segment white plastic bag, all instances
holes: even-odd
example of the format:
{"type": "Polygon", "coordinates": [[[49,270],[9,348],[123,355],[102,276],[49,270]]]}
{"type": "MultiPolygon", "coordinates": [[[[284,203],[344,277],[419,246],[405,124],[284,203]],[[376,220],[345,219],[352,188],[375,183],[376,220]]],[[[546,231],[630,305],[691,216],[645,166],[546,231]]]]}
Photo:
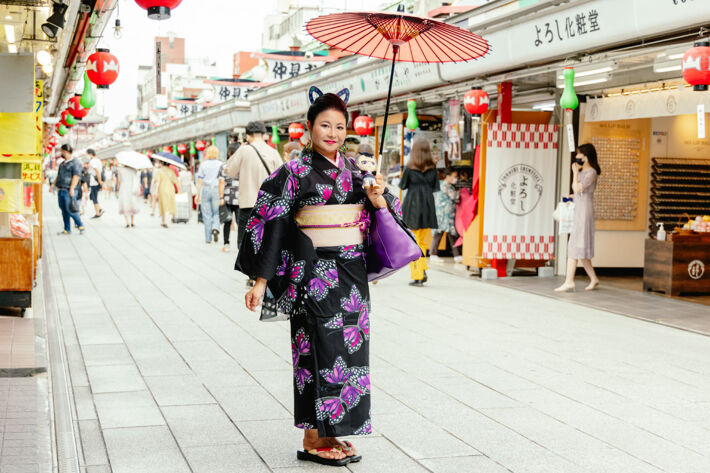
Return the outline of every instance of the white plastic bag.
{"type": "Polygon", "coordinates": [[[575,204],[571,200],[570,202],[559,202],[553,214],[553,218],[560,223],[559,224],[558,235],[567,234],[572,232],[574,221],[574,212],[575,204]]]}

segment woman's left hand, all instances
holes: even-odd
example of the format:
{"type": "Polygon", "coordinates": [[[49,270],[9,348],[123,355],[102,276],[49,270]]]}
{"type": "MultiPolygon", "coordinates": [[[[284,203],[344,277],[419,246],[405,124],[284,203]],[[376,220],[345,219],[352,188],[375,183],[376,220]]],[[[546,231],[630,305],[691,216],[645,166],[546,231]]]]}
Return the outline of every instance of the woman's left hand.
{"type": "Polygon", "coordinates": [[[383,195],[385,188],[385,183],[383,178],[380,174],[375,177],[376,184],[372,186],[366,187],[367,195],[371,202],[374,207],[379,209],[387,206],[386,200],[384,199],[383,195]]]}

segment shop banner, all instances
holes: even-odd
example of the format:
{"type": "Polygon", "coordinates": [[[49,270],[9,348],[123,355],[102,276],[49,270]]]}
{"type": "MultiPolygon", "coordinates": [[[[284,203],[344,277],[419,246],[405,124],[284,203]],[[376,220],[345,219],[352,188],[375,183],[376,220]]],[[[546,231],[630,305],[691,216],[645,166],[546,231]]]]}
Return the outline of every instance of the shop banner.
{"type": "Polygon", "coordinates": [[[658,91],[596,98],[590,98],[585,105],[584,112],[584,121],[591,122],[623,120],[696,114],[698,105],[702,104],[706,109],[710,108],[710,94],[696,92],[689,88],[682,87],[658,91]]]}
{"type": "Polygon", "coordinates": [[[509,259],[548,260],[554,257],[554,222],[552,216],[555,206],[556,163],[558,140],[558,129],[556,125],[525,124],[495,124],[488,125],[485,179],[484,225],[483,234],[483,257],[489,259],[509,259]]]}
{"type": "Polygon", "coordinates": [[[23,162],[21,166],[21,171],[22,181],[28,183],[42,183],[42,175],[41,173],[42,169],[41,162],[23,162]]]}

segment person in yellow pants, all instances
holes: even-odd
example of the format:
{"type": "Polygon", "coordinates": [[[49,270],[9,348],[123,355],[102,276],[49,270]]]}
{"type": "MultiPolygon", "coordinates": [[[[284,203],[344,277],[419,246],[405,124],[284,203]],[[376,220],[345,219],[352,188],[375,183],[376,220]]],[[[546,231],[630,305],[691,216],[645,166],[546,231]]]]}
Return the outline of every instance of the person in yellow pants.
{"type": "Polygon", "coordinates": [[[421,249],[423,256],[410,264],[410,273],[412,281],[421,281],[422,285],[428,278],[426,272],[428,266],[426,256],[426,251],[427,249],[424,240],[427,234],[427,229],[417,229],[412,231],[416,239],[417,243],[421,249]]]}
{"type": "Polygon", "coordinates": [[[439,191],[439,183],[438,174],[428,141],[420,139],[415,139],[412,144],[410,156],[402,175],[399,185],[401,189],[406,190],[402,205],[404,223],[413,231],[424,256],[410,264],[412,280],[409,285],[416,286],[422,286],[428,279],[426,272],[428,268],[426,258],[426,247],[424,241],[428,229],[438,228],[433,193],[439,191]]]}

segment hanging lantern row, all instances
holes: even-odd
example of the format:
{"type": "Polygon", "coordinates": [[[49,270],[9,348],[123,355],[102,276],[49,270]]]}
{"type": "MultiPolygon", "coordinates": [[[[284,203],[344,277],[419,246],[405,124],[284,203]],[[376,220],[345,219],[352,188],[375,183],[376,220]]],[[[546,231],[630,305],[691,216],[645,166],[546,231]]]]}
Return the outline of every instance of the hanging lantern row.
{"type": "Polygon", "coordinates": [[[373,119],[369,116],[365,115],[360,115],[355,119],[353,123],[353,127],[356,133],[360,136],[367,136],[371,135],[374,129],[374,123],[373,119]]]}
{"type": "Polygon", "coordinates": [[[117,79],[119,72],[119,64],[118,59],[107,49],[98,47],[97,51],[90,55],[87,60],[86,71],[89,79],[101,89],[107,89],[117,79]]]}
{"type": "Polygon", "coordinates": [[[472,115],[477,116],[483,115],[488,109],[490,101],[489,95],[480,87],[474,87],[473,89],[467,92],[464,96],[464,107],[467,112],[472,115]]]}
{"type": "Polygon", "coordinates": [[[180,154],[184,154],[186,153],[188,149],[186,145],[184,144],[178,144],[177,147],[177,152],[180,154]]]}
{"type": "Polygon", "coordinates": [[[175,8],[180,4],[182,0],[136,0],[137,5],[146,10],[149,19],[160,20],[169,19],[171,15],[171,10],[175,8]]]}
{"type": "Polygon", "coordinates": [[[195,144],[195,147],[197,151],[203,151],[205,150],[207,146],[206,142],[202,140],[198,140],[195,144]]]}
{"type": "Polygon", "coordinates": [[[292,140],[298,140],[304,135],[305,129],[301,123],[295,122],[289,125],[288,130],[289,138],[292,140]]]}
{"type": "Polygon", "coordinates": [[[681,63],[682,74],[687,83],[693,86],[693,90],[698,91],[707,91],[710,83],[710,42],[706,40],[694,43],[693,47],[686,51],[682,58],[681,63]]]}
{"type": "Polygon", "coordinates": [[[60,123],[67,127],[70,127],[76,124],[76,119],[70,114],[68,110],[64,110],[61,114],[61,116],[60,123]]]}

